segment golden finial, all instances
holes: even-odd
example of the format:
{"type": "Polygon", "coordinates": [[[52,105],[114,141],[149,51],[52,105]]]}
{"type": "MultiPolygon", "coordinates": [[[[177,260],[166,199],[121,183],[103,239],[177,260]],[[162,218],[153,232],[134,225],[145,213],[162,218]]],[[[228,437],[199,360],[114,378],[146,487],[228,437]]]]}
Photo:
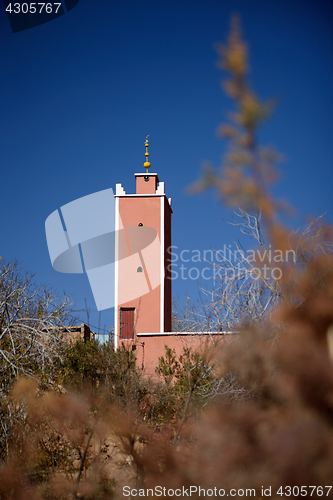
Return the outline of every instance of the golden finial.
{"type": "Polygon", "coordinates": [[[149,154],[148,149],[149,145],[148,140],[149,135],[147,135],[146,138],[145,145],[146,149],[145,156],[146,161],[144,163],[144,168],[146,168],[146,172],[148,175],[148,170],[150,167],[151,166],[149,161],[149,154]]]}

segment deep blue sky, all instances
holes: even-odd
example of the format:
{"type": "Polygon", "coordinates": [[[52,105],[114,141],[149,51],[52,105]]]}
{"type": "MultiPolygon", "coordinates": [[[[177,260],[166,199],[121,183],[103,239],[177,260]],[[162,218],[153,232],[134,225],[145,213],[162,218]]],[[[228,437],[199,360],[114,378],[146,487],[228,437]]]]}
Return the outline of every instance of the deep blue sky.
{"type": "MultiPolygon", "coordinates": [[[[256,92],[264,99],[277,97],[278,106],[270,122],[262,128],[261,143],[272,145],[286,156],[276,194],[287,199],[296,209],[295,225],[308,215],[318,215],[332,208],[333,152],[332,130],[333,102],[332,96],[333,58],[332,8],[329,1],[268,0],[212,0],[142,1],[80,0],[77,6],[62,17],[38,27],[13,34],[4,7],[0,4],[0,60],[1,88],[0,99],[1,203],[2,207],[0,253],[6,260],[17,258],[25,269],[35,272],[37,282],[45,282],[76,297],[79,310],[84,308],[84,297],[91,308],[90,323],[97,326],[98,319],[87,277],[83,275],[66,275],[55,272],[51,266],[46,244],[44,225],[47,216],[62,205],[81,197],[122,183],[127,192],[135,192],[134,173],[143,170],[145,136],[149,133],[151,170],[158,173],[173,204],[173,243],[181,250],[219,248],[237,238],[237,233],[222,221],[230,218],[230,212],[223,208],[212,192],[200,197],[186,195],[185,188],[199,177],[201,164],[208,159],[218,166],[225,151],[225,144],[217,137],[216,129],[233,106],[222,93],[220,83],[223,77],[216,64],[217,56],[212,45],[227,38],[231,13],[236,12],[241,16],[244,35],[249,44],[251,61],[251,82],[256,92]]],[[[182,297],[186,289],[195,298],[196,282],[178,279],[173,282],[173,293],[182,297]]],[[[102,311],[100,323],[107,328],[112,324],[112,314],[102,311]]],[[[81,312],[82,320],[86,321],[86,313],[81,312]]]]}

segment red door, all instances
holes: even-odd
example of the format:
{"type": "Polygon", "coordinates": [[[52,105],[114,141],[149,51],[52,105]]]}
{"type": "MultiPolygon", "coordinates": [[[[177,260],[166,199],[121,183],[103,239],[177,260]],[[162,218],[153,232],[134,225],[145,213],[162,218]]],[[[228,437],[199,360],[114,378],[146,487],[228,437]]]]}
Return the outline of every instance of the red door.
{"type": "Polygon", "coordinates": [[[120,322],[121,330],[120,335],[121,339],[133,339],[134,341],[134,317],[135,317],[134,313],[135,309],[133,308],[122,308],[120,313],[121,319],[120,317],[120,322]]]}

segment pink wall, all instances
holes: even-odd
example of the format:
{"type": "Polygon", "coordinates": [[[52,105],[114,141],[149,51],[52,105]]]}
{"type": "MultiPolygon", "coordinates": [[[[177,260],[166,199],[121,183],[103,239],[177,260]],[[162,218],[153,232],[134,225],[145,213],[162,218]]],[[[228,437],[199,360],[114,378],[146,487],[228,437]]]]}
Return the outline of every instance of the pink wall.
{"type": "Polygon", "coordinates": [[[149,175],[148,173],[149,180],[145,182],[144,177],[147,175],[145,174],[141,175],[136,175],[136,194],[155,194],[159,180],[157,175],[149,175]]]}
{"type": "Polygon", "coordinates": [[[149,176],[148,183],[144,179],[145,174],[136,174],[136,195],[119,195],[119,254],[124,256],[117,262],[118,270],[118,325],[116,334],[119,346],[121,341],[120,334],[121,329],[120,314],[120,308],[135,308],[135,333],[171,331],[172,325],[172,316],[171,273],[168,267],[170,263],[170,253],[167,251],[171,244],[171,207],[161,188],[161,194],[156,194],[158,178],[156,174],[149,176]],[[141,251],[131,248],[129,233],[140,225],[155,229],[158,233],[154,241],[141,251]],[[164,245],[164,252],[163,252],[160,245],[164,245]],[[161,269],[163,265],[163,274],[161,269]]]}
{"type": "Polygon", "coordinates": [[[190,347],[195,350],[204,349],[205,346],[210,346],[214,345],[214,342],[223,341],[230,341],[233,337],[232,335],[216,334],[186,334],[177,333],[175,334],[169,333],[164,334],[148,335],[142,334],[137,336],[136,343],[132,341],[124,341],[124,345],[129,348],[135,345],[137,364],[138,368],[142,368],[142,365],[147,372],[153,374],[158,364],[158,358],[165,355],[165,345],[172,349],[175,349],[177,357],[183,353],[183,347],[190,347]]]}
{"type": "MultiPolygon", "coordinates": [[[[126,267],[126,262],[124,260],[119,262],[119,266],[118,285],[120,302],[118,307],[134,307],[136,310],[136,332],[154,332],[160,330],[160,285],[152,289],[152,284],[146,268],[143,269],[147,291],[141,297],[125,302],[121,302],[121,297],[126,295],[126,289],[132,285],[133,276],[127,275],[129,271],[126,267]]],[[[146,226],[156,229],[160,241],[161,236],[160,229],[160,197],[133,197],[127,196],[119,198],[119,212],[124,230],[128,226],[136,226],[140,223],[146,226]]],[[[156,256],[147,263],[152,264],[152,260],[157,261],[156,265],[159,270],[160,262],[159,245],[156,256]]],[[[154,271],[153,275],[159,279],[159,272],[154,271]]],[[[120,329],[120,323],[119,321],[118,337],[120,329]]],[[[130,248],[128,253],[131,255],[130,248]]]]}

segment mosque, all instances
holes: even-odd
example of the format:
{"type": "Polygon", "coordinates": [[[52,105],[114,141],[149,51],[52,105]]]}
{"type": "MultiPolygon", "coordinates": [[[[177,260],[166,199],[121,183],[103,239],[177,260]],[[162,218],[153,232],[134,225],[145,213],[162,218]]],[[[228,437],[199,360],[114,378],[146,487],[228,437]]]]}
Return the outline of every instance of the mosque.
{"type": "Polygon", "coordinates": [[[171,254],[168,250],[171,246],[171,220],[172,216],[171,199],[166,196],[164,182],[160,181],[157,173],[150,173],[149,150],[148,140],[146,138],[145,151],[144,173],[135,173],[136,185],[136,193],[125,193],[121,184],[116,184],[115,202],[115,232],[116,236],[115,247],[115,318],[114,327],[116,348],[123,344],[136,352],[138,366],[149,369],[157,366],[158,358],[165,354],[165,345],[175,350],[177,354],[181,354],[185,346],[193,345],[194,337],[197,345],[202,344],[210,334],[200,334],[172,332],[172,305],[171,254]]]}
{"type": "MultiPolygon", "coordinates": [[[[175,350],[178,355],[183,352],[183,347],[203,345],[213,333],[172,332],[172,282],[171,221],[172,217],[171,198],[167,198],[164,183],[159,180],[158,174],[150,172],[148,136],[145,143],[145,153],[144,172],[134,174],[136,183],[135,193],[126,193],[121,184],[116,184],[115,192],[110,188],[80,198],[64,205],[50,214],[45,223],[46,237],[52,266],[57,272],[87,274],[98,311],[114,307],[114,343],[116,349],[122,344],[136,352],[138,366],[149,369],[157,366],[159,357],[164,355],[166,346],[175,350]]],[[[72,337],[79,335],[87,341],[93,333],[86,324],[71,329],[72,337]]]]}

